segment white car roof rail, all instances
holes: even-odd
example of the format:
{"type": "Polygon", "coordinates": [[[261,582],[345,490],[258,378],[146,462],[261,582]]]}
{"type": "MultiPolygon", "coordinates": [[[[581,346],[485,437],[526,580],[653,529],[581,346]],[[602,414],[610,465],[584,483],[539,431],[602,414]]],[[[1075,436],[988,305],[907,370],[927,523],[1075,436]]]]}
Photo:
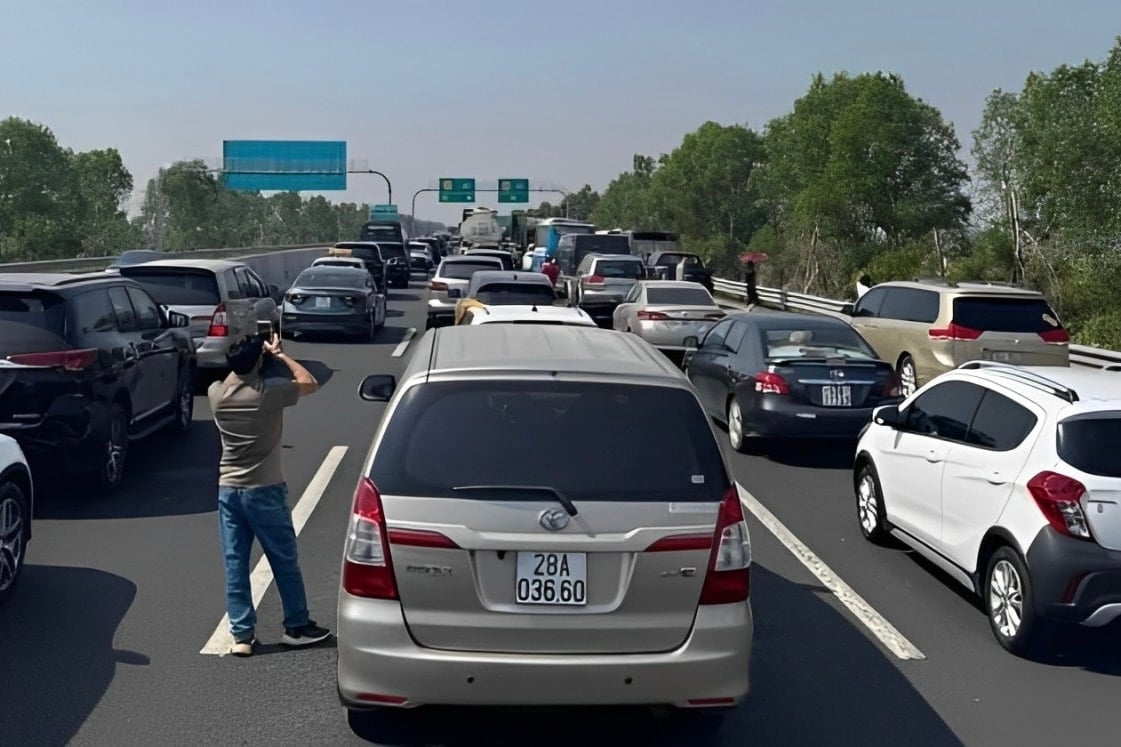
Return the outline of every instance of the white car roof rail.
{"type": "Polygon", "coordinates": [[[976,360],[967,362],[959,366],[958,369],[971,370],[989,370],[996,374],[1012,378],[1058,397],[1072,404],[1080,400],[1077,391],[1052,379],[1034,372],[1025,370],[1014,365],[993,361],[976,360]]]}

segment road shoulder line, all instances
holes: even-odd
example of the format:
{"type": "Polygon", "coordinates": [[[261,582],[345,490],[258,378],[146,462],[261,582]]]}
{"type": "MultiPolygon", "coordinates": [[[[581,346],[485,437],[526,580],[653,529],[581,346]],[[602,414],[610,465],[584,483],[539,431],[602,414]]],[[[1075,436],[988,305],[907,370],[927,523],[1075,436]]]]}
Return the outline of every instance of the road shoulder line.
{"type": "Polygon", "coordinates": [[[404,354],[413,338],[415,337],[417,330],[416,328],[408,328],[403,339],[392,352],[391,357],[395,358],[400,357],[404,354]]]}
{"type": "Polygon", "coordinates": [[[900,660],[923,660],[927,657],[898,630],[835,573],[811,550],[802,542],[757,499],[743,487],[739,486],[741,502],[849,611],[894,655],[900,660]]]}
{"type": "MultiPolygon", "coordinates": [[[[311,514],[315,509],[348,450],[347,446],[336,445],[330,449],[309,484],[292,510],[292,519],[295,535],[299,535],[311,514]]],[[[212,635],[199,653],[206,655],[227,655],[234,641],[229,629],[229,616],[225,613],[212,635]]],[[[266,557],[262,554],[250,577],[253,607],[258,607],[264,595],[273,580],[273,573],[266,557]]]]}

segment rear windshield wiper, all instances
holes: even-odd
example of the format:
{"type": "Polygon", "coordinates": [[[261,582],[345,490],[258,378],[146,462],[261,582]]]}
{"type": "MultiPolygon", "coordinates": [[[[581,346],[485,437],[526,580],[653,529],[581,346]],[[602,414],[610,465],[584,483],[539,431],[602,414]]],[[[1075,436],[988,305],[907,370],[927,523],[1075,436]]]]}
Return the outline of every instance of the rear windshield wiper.
{"type": "Polygon", "coordinates": [[[546,493],[552,496],[565,510],[569,515],[574,518],[589,536],[595,536],[594,532],[579,513],[574,503],[558,489],[550,486],[516,485],[496,485],[477,485],[457,486],[453,487],[453,491],[502,492],[513,492],[520,491],[525,492],[546,493]]]}

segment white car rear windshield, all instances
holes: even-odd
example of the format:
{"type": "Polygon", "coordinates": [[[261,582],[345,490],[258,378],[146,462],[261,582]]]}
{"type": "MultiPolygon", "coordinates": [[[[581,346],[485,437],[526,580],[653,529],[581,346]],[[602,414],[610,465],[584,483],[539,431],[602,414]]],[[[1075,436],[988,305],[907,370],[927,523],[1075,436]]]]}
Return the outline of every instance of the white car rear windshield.
{"type": "Polygon", "coordinates": [[[1084,472],[1100,476],[1121,478],[1121,459],[1117,458],[1121,450],[1121,412],[1114,411],[1074,417],[1060,422],[1058,429],[1058,455],[1063,461],[1084,472]]]}
{"type": "Polygon", "coordinates": [[[575,500],[598,501],[719,502],[728,484],[719,448],[700,404],[689,390],[667,387],[586,382],[488,380],[428,383],[416,386],[402,396],[372,462],[371,478],[383,493],[393,495],[521,500],[540,500],[540,493],[466,494],[455,487],[486,485],[548,486],[575,500]]]}

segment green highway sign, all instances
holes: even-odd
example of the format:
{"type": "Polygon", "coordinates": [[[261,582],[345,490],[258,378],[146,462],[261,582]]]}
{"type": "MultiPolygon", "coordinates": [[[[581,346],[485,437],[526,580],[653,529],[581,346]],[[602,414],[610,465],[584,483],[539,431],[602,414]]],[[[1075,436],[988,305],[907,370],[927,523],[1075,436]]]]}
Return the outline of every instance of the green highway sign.
{"type": "Polygon", "coordinates": [[[475,178],[448,178],[440,178],[439,187],[439,203],[475,203],[475,178]]]}
{"type": "Polygon", "coordinates": [[[512,179],[508,179],[504,178],[499,180],[498,199],[498,203],[529,203],[529,180],[520,178],[512,179]]]}
{"type": "Polygon", "coordinates": [[[398,212],[397,205],[393,204],[378,204],[370,207],[369,216],[369,221],[384,220],[398,220],[399,216],[398,212]]]}

